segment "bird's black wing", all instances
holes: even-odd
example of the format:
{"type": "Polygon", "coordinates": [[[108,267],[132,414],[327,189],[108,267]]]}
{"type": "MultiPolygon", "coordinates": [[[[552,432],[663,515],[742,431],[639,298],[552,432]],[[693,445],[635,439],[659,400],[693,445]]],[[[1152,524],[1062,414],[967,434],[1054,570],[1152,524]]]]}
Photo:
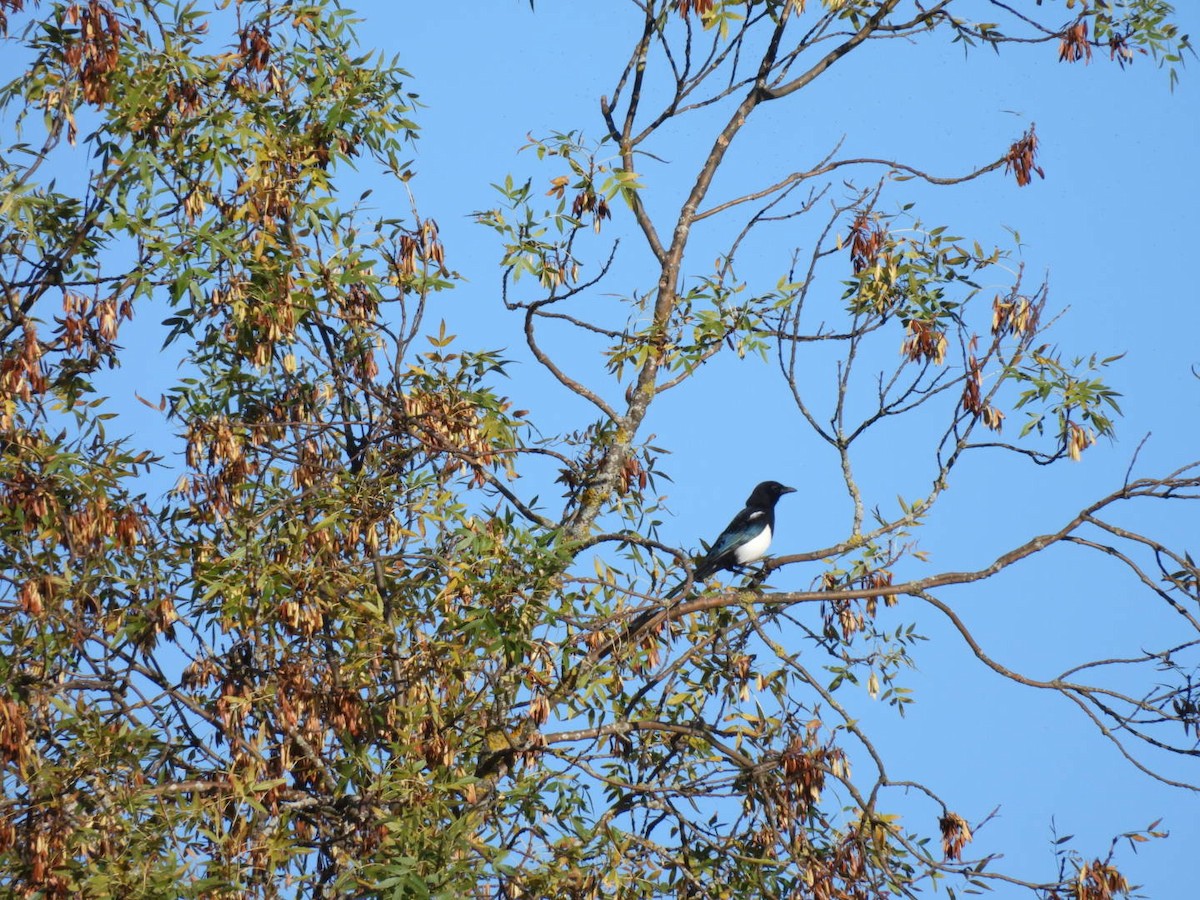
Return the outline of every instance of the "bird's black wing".
{"type": "Polygon", "coordinates": [[[734,564],[737,549],[760,534],[763,528],[769,524],[769,517],[766,511],[760,508],[746,507],[741,510],[718,537],[705,556],[696,567],[695,578],[701,580],[722,569],[728,568],[734,564]]]}

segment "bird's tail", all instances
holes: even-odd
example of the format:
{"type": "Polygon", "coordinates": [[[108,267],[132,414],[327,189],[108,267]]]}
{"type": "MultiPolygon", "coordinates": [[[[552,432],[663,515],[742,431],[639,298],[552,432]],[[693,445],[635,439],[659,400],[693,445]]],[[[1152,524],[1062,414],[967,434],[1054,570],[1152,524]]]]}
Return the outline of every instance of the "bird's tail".
{"type": "Polygon", "coordinates": [[[652,623],[667,618],[673,609],[686,599],[679,596],[689,587],[694,588],[700,581],[695,578],[685,578],[663,596],[662,606],[645,610],[625,626],[619,634],[602,647],[596,655],[597,660],[605,658],[618,646],[628,643],[638,638],[643,630],[652,623]]]}
{"type": "MultiPolygon", "coordinates": [[[[669,601],[678,596],[689,586],[689,579],[685,579],[681,581],[673,588],[663,596],[664,601],[669,601]]],[[[691,580],[691,584],[695,584],[695,580],[691,580]]]]}
{"type": "Polygon", "coordinates": [[[682,580],[664,596],[664,600],[670,600],[686,590],[690,592],[700,586],[712,575],[716,572],[718,568],[711,566],[708,559],[702,559],[695,562],[690,578],[686,577],[682,580]]]}

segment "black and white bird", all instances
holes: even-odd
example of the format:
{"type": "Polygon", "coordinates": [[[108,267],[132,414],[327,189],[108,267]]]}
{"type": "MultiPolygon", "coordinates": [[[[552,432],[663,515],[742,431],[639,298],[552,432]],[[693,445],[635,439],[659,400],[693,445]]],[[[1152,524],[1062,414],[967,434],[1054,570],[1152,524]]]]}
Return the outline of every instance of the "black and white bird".
{"type": "Polygon", "coordinates": [[[747,500],[746,505],[730,522],[695,565],[692,579],[685,579],[663,598],[668,601],[664,608],[647,610],[638,616],[615,638],[594,651],[594,658],[601,659],[610,654],[615,647],[632,639],[653,623],[664,621],[681,601],[675,599],[688,585],[703,581],[720,570],[735,570],[760,560],[770,547],[775,525],[775,506],[780,497],[795,490],[776,481],[764,481],[756,486],[747,500]]]}
{"type": "Polygon", "coordinates": [[[764,481],[756,486],[747,500],[746,505],[730,522],[695,566],[694,576],[697,581],[703,581],[718,571],[725,569],[732,570],[757,561],[765,555],[772,541],[775,522],[775,506],[780,497],[795,490],[776,481],[764,481]]]}

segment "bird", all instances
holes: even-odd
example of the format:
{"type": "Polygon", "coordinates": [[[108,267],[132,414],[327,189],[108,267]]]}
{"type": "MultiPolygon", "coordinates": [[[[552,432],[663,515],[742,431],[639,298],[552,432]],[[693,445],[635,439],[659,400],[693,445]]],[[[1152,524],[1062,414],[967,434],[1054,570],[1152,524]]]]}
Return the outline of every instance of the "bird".
{"type": "MultiPolygon", "coordinates": [[[[770,545],[773,535],[775,520],[774,514],[777,501],[785,494],[795,492],[795,488],[771,480],[759,483],[750,494],[743,509],[735,516],[708,549],[706,555],[695,564],[694,579],[701,582],[721,570],[733,570],[757,561],[763,557],[770,545]]],[[[674,593],[682,589],[682,584],[674,593]]]]}
{"type": "Polygon", "coordinates": [[[619,637],[612,639],[595,652],[595,658],[602,659],[610,653],[616,645],[627,641],[655,621],[662,621],[681,601],[674,599],[688,586],[705,580],[718,571],[739,569],[761,559],[769,548],[773,536],[775,506],[780,497],[797,490],[772,480],[759,483],[750,494],[743,509],[738,512],[694,566],[692,577],[681,582],[663,597],[669,603],[663,608],[644,611],[625,628],[619,637]]]}

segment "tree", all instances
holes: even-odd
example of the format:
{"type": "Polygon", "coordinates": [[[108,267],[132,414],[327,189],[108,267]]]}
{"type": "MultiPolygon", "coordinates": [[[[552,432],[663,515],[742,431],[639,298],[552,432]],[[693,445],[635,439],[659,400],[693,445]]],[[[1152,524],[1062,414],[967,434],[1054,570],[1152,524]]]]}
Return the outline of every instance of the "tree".
{"type": "Polygon", "coordinates": [[[504,393],[505,353],[467,347],[429,311],[456,280],[435,224],[409,192],[418,107],[399,62],[361,54],[349,14],[330,3],[241,2],[215,9],[92,0],[35,10],[0,0],[0,24],[23,69],[0,93],[13,127],[0,160],[1,387],[0,622],[0,883],[15,896],[877,897],[1005,884],[1038,896],[1099,900],[1128,892],[1113,851],[1060,847],[1060,868],[1032,881],[970,854],[973,823],[931,786],[895,781],[856,712],[856,684],[902,712],[909,701],[902,679],[920,636],[880,615],[901,598],[939,611],[983,665],[1028,688],[1058,693],[1152,778],[1144,749],[1195,755],[1198,570],[1185,548],[1124,524],[1117,511],[1149,500],[1172,506],[1200,498],[1200,461],[1161,476],[1134,473],[975,571],[928,571],[917,539],[968,460],[1013,455],[1039,467],[1080,462],[1120,412],[1105,358],[1051,344],[1047,292],[1003,251],[922,222],[905,198],[913,180],[947,188],[987,176],[1027,185],[1042,175],[1033,126],[968,174],[939,175],[898,160],[824,156],[782,178],[718,196],[748,121],[789,103],[875,41],[944,39],[1005,54],[1055,52],[1068,64],[1105,54],[1123,68],[1143,54],[1174,71],[1188,45],[1162,0],[981,6],[996,22],[975,21],[962,1],[637,2],[641,24],[589,128],[528,139],[537,177],[504,179],[476,217],[500,245],[499,289],[535,360],[584,415],[533,417],[504,393]],[[835,544],[780,555],[749,577],[694,584],[691,555],[658,539],[664,452],[647,437],[663,396],[687,389],[712,365],[774,363],[797,416],[837,459],[849,511],[835,544]],[[1002,667],[944,596],[1069,545],[1118,566],[1147,597],[1179,615],[1178,642],[1044,679],[1002,667]],[[161,338],[182,374],[155,407],[177,435],[151,447],[110,432],[104,372],[154,350],[118,341],[161,308],[161,338]],[[866,492],[855,474],[862,442],[901,426],[930,487],[918,498],[866,492]],[[673,129],[714,120],[682,198],[658,196],[641,176],[673,129]],[[743,258],[780,221],[792,247],[767,285],[739,278],[743,258]],[[356,168],[411,205],[404,216],[380,216],[353,190],[356,168]],[[766,583],[806,565],[821,572],[810,590],[776,590],[766,583]],[[621,265],[645,279],[628,296],[612,295],[621,265]],[[617,251],[638,242],[653,272],[617,251]],[[150,488],[175,467],[183,471],[165,495],[150,488]]]}

